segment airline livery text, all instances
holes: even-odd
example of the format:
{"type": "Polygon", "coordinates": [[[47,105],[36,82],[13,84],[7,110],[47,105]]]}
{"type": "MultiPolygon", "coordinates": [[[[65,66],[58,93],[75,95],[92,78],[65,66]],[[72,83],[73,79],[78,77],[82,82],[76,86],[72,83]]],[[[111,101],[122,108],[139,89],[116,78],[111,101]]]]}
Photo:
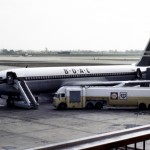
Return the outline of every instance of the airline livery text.
{"type": "Polygon", "coordinates": [[[79,68],[81,69],[64,69],[65,74],[79,74],[90,73],[90,70],[89,72],[88,68],[83,69],[79,68]]]}

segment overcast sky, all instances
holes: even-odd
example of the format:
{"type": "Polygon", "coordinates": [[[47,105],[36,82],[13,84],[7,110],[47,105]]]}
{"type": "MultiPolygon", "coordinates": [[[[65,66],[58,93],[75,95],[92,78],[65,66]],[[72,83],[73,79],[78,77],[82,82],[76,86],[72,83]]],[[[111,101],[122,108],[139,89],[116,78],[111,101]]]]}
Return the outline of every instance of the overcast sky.
{"type": "Polygon", "coordinates": [[[18,50],[18,49],[29,50],[42,50],[46,48],[50,50],[107,50],[114,49],[121,50],[140,49],[140,50],[144,49],[150,37],[150,0],[0,0],[0,49],[4,48],[18,50]]]}

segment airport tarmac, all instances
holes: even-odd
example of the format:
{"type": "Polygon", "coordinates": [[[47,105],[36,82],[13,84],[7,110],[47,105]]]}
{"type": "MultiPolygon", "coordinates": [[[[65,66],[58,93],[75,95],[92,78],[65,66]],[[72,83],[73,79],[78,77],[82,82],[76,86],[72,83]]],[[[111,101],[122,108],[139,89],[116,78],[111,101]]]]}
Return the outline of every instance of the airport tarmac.
{"type": "Polygon", "coordinates": [[[114,109],[112,108],[100,110],[86,110],[82,109],[76,110],[71,110],[59,111],[54,108],[51,103],[47,102],[41,102],[39,110],[33,109],[27,110],[29,109],[13,108],[11,109],[4,106],[0,106],[0,150],[21,150],[45,145],[50,144],[62,142],[70,140],[89,136],[118,130],[125,129],[137,126],[149,124],[150,122],[150,111],[141,111],[134,109],[114,109]]]}
{"type": "MultiPolygon", "coordinates": [[[[50,101],[44,101],[40,100],[40,105],[39,109],[32,109],[10,108],[6,108],[6,102],[1,99],[0,102],[0,150],[21,150],[51,144],[62,142],[70,140],[89,136],[118,130],[125,129],[133,127],[142,125],[146,125],[150,123],[150,111],[140,111],[136,109],[124,109],[106,108],[102,110],[87,110],[83,109],[59,111],[54,108],[50,101]]],[[[1,66],[0,70],[12,68],[9,66],[1,66]]]]}

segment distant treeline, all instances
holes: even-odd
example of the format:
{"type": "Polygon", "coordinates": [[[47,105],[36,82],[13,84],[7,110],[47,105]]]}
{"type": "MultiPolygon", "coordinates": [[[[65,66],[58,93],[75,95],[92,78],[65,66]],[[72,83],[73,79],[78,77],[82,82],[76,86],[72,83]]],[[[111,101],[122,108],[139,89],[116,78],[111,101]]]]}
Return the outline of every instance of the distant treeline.
{"type": "Polygon", "coordinates": [[[100,51],[84,50],[71,50],[63,51],[65,50],[54,51],[46,50],[48,49],[39,51],[33,50],[13,50],[1,49],[0,51],[0,55],[11,55],[32,56],[57,56],[55,55],[62,56],[98,56],[96,55],[101,56],[108,56],[112,55],[116,56],[127,55],[134,55],[139,56],[144,51],[138,50],[130,50],[122,51],[112,50],[100,51]]]}

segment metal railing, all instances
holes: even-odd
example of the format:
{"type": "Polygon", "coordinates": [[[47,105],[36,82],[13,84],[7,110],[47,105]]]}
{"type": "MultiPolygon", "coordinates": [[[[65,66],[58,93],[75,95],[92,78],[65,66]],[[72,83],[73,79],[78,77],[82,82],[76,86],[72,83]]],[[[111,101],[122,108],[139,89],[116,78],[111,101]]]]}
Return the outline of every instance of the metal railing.
{"type": "Polygon", "coordinates": [[[109,133],[101,134],[96,135],[84,138],[76,139],[78,140],[73,140],[61,143],[48,145],[41,147],[32,148],[32,150],[64,150],[62,149],[69,150],[71,149],[76,150],[129,150],[133,149],[135,150],[139,150],[138,146],[137,148],[137,143],[140,142],[142,142],[142,148],[139,149],[145,150],[146,146],[146,141],[150,139],[150,125],[146,125],[144,126],[136,127],[128,129],[126,129],[109,133]],[[129,148],[129,145],[132,144],[133,146],[129,148]]]}

